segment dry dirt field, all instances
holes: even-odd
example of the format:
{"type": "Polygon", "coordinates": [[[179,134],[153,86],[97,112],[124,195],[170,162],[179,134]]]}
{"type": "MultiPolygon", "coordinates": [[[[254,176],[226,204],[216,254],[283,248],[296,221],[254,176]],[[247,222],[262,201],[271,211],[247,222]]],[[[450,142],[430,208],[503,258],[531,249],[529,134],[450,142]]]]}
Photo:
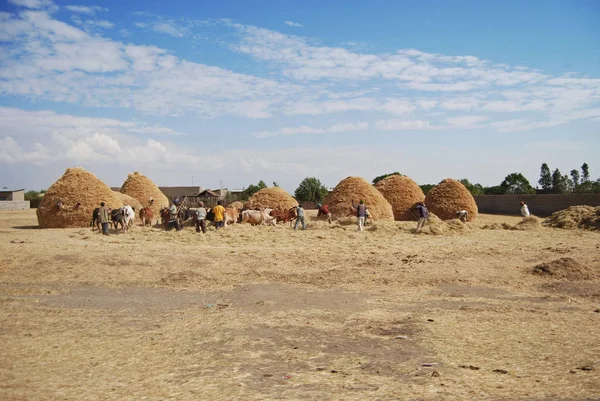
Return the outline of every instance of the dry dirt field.
{"type": "Polygon", "coordinates": [[[0,212],[0,400],[226,400],[230,399],[343,400],[468,400],[472,399],[571,400],[600,399],[600,233],[539,228],[526,231],[481,229],[485,225],[516,224],[519,217],[483,215],[462,230],[441,235],[411,234],[414,223],[376,223],[360,234],[353,227],[310,221],[307,231],[292,231],[289,226],[255,227],[238,225],[202,236],[189,227],[180,232],[164,232],[157,228],[134,227],[129,233],[105,237],[88,229],[38,229],[34,211],[0,212]],[[532,274],[534,266],[548,262],[537,270],[543,274],[532,274]]]}

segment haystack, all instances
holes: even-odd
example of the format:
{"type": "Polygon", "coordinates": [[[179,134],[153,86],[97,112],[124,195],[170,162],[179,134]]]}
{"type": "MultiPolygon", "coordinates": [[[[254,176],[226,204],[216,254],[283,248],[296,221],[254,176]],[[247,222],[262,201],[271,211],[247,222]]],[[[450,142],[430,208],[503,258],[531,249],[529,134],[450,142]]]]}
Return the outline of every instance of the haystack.
{"type": "Polygon", "coordinates": [[[143,207],[151,207],[154,216],[159,216],[160,208],[169,206],[169,200],[149,178],[135,171],[133,174],[129,174],[128,177],[121,187],[121,192],[139,201],[143,207]],[[150,205],[149,200],[151,198],[155,199],[152,205],[150,205]]]}
{"type": "Polygon", "coordinates": [[[244,203],[240,201],[235,201],[228,205],[228,207],[233,208],[235,208],[239,210],[243,208],[244,207],[244,203]]]}
{"type": "Polygon", "coordinates": [[[245,205],[246,208],[252,209],[273,208],[288,209],[297,206],[298,202],[284,190],[279,187],[271,187],[267,188],[264,188],[253,194],[245,205]]]}
{"type": "Polygon", "coordinates": [[[425,196],[422,190],[413,180],[408,177],[395,174],[389,176],[375,184],[375,188],[382,194],[392,207],[395,221],[410,221],[415,219],[411,211],[413,207],[417,202],[421,202],[425,200],[425,196]]]}
{"type": "Polygon", "coordinates": [[[581,206],[572,206],[566,209],[554,213],[542,223],[545,224],[543,225],[557,228],[568,229],[577,229],[600,230],[600,207],[595,207],[583,205],[581,206]]]}
{"type": "Polygon", "coordinates": [[[373,220],[394,220],[394,215],[391,206],[381,193],[373,186],[364,179],[360,177],[347,177],[338,184],[329,194],[323,203],[329,205],[329,209],[335,219],[343,218],[351,214],[352,202],[356,204],[363,199],[373,220]]]}
{"type": "Polygon", "coordinates": [[[90,223],[94,209],[100,206],[100,202],[104,201],[109,208],[118,208],[123,206],[122,202],[108,186],[91,173],[82,168],[68,168],[60,179],[50,186],[42,200],[37,210],[38,223],[41,228],[61,228],[88,227],[90,223]]]}
{"type": "Polygon", "coordinates": [[[442,181],[428,193],[425,200],[425,204],[429,210],[443,220],[457,219],[456,212],[462,210],[467,210],[468,214],[468,221],[472,221],[477,217],[478,211],[474,198],[464,185],[453,179],[448,178],[442,181]]]}
{"type": "Polygon", "coordinates": [[[122,201],[124,205],[128,205],[132,207],[134,209],[136,216],[139,216],[139,213],[143,206],[141,204],[138,200],[126,194],[117,191],[113,191],[118,198],[122,201]]]}

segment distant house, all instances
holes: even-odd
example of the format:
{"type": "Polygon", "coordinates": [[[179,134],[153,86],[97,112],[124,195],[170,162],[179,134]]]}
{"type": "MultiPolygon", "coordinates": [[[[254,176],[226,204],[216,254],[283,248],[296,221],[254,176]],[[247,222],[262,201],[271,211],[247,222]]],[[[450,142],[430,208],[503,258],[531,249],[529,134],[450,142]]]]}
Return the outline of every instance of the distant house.
{"type": "Polygon", "coordinates": [[[22,210],[30,208],[30,202],[25,200],[24,193],[25,195],[24,189],[18,189],[14,190],[0,190],[0,210],[22,210]]]}
{"type": "Polygon", "coordinates": [[[161,191],[168,199],[188,197],[195,197],[204,190],[199,186],[179,186],[177,187],[158,187],[161,191]]]}

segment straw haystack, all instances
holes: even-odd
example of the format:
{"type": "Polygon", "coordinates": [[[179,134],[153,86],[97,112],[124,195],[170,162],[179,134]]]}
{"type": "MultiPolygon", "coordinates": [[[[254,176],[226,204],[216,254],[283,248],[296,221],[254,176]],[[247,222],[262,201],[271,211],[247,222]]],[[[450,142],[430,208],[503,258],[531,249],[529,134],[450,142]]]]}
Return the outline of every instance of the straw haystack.
{"type": "Polygon", "coordinates": [[[477,217],[478,209],[473,197],[464,185],[453,179],[448,178],[442,181],[427,194],[425,201],[426,207],[433,213],[437,215],[440,219],[445,220],[456,219],[456,211],[464,210],[468,210],[468,221],[472,221],[477,217]]]}
{"type": "Polygon", "coordinates": [[[572,206],[566,209],[555,212],[543,222],[544,225],[550,227],[566,229],[577,229],[600,230],[600,207],[596,207],[584,205],[572,206]]]}
{"type": "Polygon", "coordinates": [[[239,210],[243,208],[245,204],[239,201],[235,201],[228,205],[228,207],[233,208],[235,208],[239,210]]]}
{"type": "Polygon", "coordinates": [[[128,177],[121,187],[121,192],[139,201],[143,207],[151,207],[154,216],[159,216],[160,208],[169,206],[169,200],[149,178],[137,172],[128,175],[128,177]],[[149,200],[151,198],[155,199],[152,205],[150,205],[149,200]]]}
{"type": "Polygon", "coordinates": [[[335,219],[343,218],[351,214],[352,202],[356,204],[363,199],[373,220],[394,220],[392,207],[380,192],[363,178],[359,177],[347,177],[338,184],[329,194],[323,203],[329,205],[329,209],[335,219]]]}
{"type": "Polygon", "coordinates": [[[104,201],[109,208],[118,208],[123,206],[122,202],[108,186],[91,173],[82,168],[68,168],[60,179],[50,186],[42,200],[37,210],[38,223],[41,228],[60,228],[89,227],[94,209],[100,206],[100,202],[104,201]]]}
{"type": "Polygon", "coordinates": [[[252,209],[273,208],[288,209],[297,206],[298,202],[284,190],[279,187],[271,187],[267,188],[264,188],[253,194],[245,205],[247,208],[252,209]]]}
{"type": "Polygon", "coordinates": [[[376,183],[375,188],[382,194],[392,207],[395,221],[410,221],[415,219],[411,211],[417,202],[423,202],[425,198],[423,191],[413,180],[408,177],[394,174],[376,183]]]}
{"type": "Polygon", "coordinates": [[[122,201],[124,205],[128,205],[132,207],[134,209],[136,216],[139,216],[139,213],[143,206],[141,204],[138,200],[126,194],[117,191],[113,191],[118,198],[122,201]]]}

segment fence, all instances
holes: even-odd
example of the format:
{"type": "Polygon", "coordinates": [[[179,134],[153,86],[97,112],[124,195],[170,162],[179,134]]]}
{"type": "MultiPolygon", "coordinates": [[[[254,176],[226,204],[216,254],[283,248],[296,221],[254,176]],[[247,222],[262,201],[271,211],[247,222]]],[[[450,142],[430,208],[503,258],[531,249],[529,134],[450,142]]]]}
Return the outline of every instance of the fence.
{"type": "Polygon", "coordinates": [[[480,213],[497,214],[506,214],[508,215],[520,213],[520,201],[524,201],[528,206],[531,213],[537,216],[548,216],[557,211],[565,209],[571,206],[581,205],[600,206],[600,194],[541,194],[537,195],[483,195],[474,197],[480,213]]]}

